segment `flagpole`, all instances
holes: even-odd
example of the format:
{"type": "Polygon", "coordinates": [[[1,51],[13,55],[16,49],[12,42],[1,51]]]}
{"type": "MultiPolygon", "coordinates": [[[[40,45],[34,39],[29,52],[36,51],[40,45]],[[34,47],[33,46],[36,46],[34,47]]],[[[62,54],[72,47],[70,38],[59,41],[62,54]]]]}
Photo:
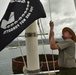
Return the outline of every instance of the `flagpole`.
{"type": "Polygon", "coordinates": [[[76,0],[74,0],[75,10],[76,8],[76,0]]]}
{"type": "Polygon", "coordinates": [[[26,44],[27,58],[27,70],[28,74],[33,73],[38,73],[40,71],[39,62],[39,58],[38,49],[38,45],[37,32],[36,21],[34,22],[27,28],[26,27],[25,34],[26,40],[26,44]]]}

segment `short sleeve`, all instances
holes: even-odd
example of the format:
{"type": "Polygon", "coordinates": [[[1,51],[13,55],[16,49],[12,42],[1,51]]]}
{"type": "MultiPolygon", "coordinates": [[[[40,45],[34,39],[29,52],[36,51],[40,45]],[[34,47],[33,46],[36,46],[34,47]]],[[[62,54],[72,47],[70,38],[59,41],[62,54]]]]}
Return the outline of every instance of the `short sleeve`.
{"type": "Polygon", "coordinates": [[[68,41],[63,41],[56,44],[58,45],[60,50],[63,50],[70,46],[70,43],[72,42],[68,41]]]}

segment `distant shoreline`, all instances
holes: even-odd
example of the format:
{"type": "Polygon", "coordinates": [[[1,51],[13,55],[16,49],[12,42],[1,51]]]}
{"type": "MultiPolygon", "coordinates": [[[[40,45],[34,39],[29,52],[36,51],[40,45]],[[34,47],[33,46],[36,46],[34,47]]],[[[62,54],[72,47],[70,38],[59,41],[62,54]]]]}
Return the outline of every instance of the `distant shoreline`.
{"type": "MultiPolygon", "coordinates": [[[[42,43],[42,41],[43,40],[44,46],[45,45],[49,44],[49,39],[43,39],[41,41],[41,39],[38,39],[38,45],[41,45],[42,43]]],[[[16,40],[14,41],[13,41],[6,47],[11,47],[18,46],[18,41],[16,40]]],[[[26,45],[26,41],[24,40],[19,40],[19,42],[21,46],[25,46],[26,45]]],[[[61,41],[63,40],[61,38],[57,38],[56,41],[56,42],[61,41]]]]}

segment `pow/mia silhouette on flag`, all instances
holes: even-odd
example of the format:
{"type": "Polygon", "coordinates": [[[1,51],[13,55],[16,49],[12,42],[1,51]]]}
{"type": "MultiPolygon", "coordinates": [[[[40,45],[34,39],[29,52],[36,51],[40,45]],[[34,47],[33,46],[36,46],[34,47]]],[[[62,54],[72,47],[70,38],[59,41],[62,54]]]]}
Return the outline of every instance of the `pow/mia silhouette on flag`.
{"type": "Polygon", "coordinates": [[[43,7],[40,1],[41,0],[11,0],[5,13],[0,23],[0,51],[3,49],[12,41],[26,28],[33,22],[37,19],[39,18],[43,18],[47,16],[46,15],[43,7]]]}

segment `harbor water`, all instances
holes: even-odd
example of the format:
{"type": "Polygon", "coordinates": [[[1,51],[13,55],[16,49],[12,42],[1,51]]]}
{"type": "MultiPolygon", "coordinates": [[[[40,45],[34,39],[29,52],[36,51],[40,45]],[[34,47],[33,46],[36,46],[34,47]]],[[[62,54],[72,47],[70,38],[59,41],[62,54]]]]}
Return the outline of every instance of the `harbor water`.
{"type": "MultiPolygon", "coordinates": [[[[12,58],[14,58],[20,56],[21,56],[20,48],[18,46],[17,48],[15,47],[11,48],[10,47],[3,49],[0,53],[0,75],[12,75],[13,74],[12,69],[12,58]]],[[[40,45],[38,46],[39,54],[46,54],[44,53],[48,54],[52,54],[52,50],[51,50],[49,45],[45,45],[44,47],[46,48],[44,50],[42,45],[40,45]]],[[[23,55],[26,55],[26,46],[21,46],[21,49],[23,53],[23,55]]],[[[53,54],[58,54],[58,50],[54,50],[56,51],[53,51],[53,54]]],[[[76,56],[75,55],[75,57],[76,57],[76,56]]]]}
{"type": "MultiPolygon", "coordinates": [[[[20,56],[21,56],[20,48],[18,46],[17,48],[15,47],[11,48],[10,47],[3,49],[0,53],[0,75],[9,75],[13,74],[12,69],[12,58],[14,58],[20,56]]],[[[44,50],[42,45],[40,45],[38,46],[39,54],[46,54],[44,53],[48,54],[52,54],[52,51],[50,50],[50,46],[48,45],[43,46],[46,48],[44,50]]],[[[21,46],[21,49],[23,53],[23,55],[26,55],[26,46],[21,46]]],[[[54,50],[54,54],[58,54],[58,53],[57,49],[55,52],[54,50]]]]}

